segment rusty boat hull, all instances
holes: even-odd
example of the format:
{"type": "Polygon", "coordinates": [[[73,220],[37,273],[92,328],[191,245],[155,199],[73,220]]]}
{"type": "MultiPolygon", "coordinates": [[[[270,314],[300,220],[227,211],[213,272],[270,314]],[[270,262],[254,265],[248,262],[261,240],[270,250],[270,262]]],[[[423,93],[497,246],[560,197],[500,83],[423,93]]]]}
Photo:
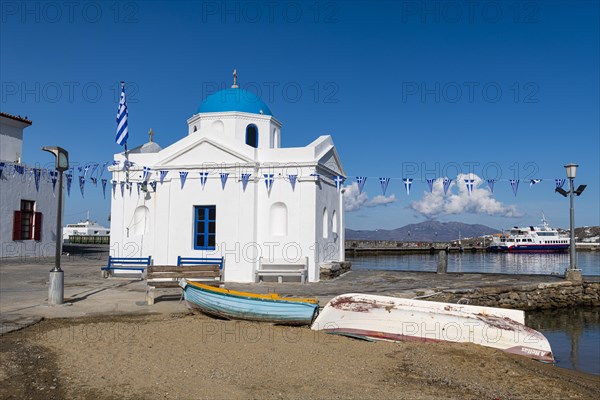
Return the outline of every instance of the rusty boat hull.
{"type": "Polygon", "coordinates": [[[368,340],[443,342],[472,343],[501,350],[505,352],[525,356],[542,362],[553,363],[554,359],[549,342],[541,333],[524,325],[524,313],[519,310],[472,306],[363,294],[346,294],[335,297],[327,304],[312,324],[311,329],[368,340]]]}

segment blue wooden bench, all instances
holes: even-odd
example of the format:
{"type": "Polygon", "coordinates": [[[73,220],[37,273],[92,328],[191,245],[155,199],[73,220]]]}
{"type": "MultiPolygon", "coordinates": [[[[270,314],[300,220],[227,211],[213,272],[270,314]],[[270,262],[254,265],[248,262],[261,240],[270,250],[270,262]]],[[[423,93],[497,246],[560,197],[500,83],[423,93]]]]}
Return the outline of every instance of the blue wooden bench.
{"type": "Polygon", "coordinates": [[[109,256],[108,262],[106,267],[102,267],[101,269],[103,277],[106,278],[112,274],[121,272],[128,274],[139,272],[140,276],[142,276],[146,268],[151,265],[151,256],[143,258],[115,257],[109,256]]]}
{"type": "Polygon", "coordinates": [[[223,269],[224,257],[212,258],[204,258],[188,257],[184,257],[178,256],[177,262],[177,266],[203,265],[219,265],[219,269],[221,270],[223,269]]]}

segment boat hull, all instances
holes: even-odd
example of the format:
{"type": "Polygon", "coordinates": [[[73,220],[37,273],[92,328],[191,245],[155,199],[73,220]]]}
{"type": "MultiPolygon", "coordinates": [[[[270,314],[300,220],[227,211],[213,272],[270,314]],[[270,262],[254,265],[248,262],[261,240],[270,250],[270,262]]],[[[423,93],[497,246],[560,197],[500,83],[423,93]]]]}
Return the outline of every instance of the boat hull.
{"type": "Polygon", "coordinates": [[[310,324],[318,312],[318,302],[312,298],[305,301],[289,298],[280,298],[276,295],[259,295],[251,293],[231,291],[185,281],[181,285],[184,289],[184,298],[188,306],[210,316],[227,319],[237,319],[291,325],[306,325],[310,324]]]}
{"type": "Polygon", "coordinates": [[[498,349],[510,353],[521,355],[544,362],[554,362],[550,344],[542,334],[525,326],[520,320],[511,319],[511,310],[488,308],[479,312],[475,309],[461,308],[456,304],[448,304],[441,309],[438,305],[430,306],[427,301],[411,300],[411,304],[407,304],[405,300],[391,297],[360,294],[346,294],[335,298],[323,309],[312,325],[310,329],[371,340],[408,341],[473,343],[498,349]]]}
{"type": "Polygon", "coordinates": [[[554,245],[532,244],[526,244],[528,245],[510,246],[489,246],[487,251],[494,252],[524,253],[563,253],[569,251],[569,245],[554,245]]]}

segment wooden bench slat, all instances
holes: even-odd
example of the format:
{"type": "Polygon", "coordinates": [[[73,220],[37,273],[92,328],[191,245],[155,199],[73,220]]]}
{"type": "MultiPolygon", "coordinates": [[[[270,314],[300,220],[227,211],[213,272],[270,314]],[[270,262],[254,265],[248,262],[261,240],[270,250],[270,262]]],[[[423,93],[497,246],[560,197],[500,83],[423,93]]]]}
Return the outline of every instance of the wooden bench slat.
{"type": "Polygon", "coordinates": [[[163,272],[174,272],[195,271],[218,271],[219,273],[220,269],[219,265],[192,265],[188,266],[148,266],[148,273],[163,272]]]}

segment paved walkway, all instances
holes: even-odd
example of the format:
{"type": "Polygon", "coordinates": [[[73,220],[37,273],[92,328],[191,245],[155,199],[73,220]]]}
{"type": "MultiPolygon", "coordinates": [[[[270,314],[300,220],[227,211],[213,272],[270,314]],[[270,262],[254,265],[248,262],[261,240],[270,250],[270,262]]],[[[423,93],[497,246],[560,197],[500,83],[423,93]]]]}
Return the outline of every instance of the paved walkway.
{"type": "MultiPolygon", "coordinates": [[[[169,313],[186,312],[185,304],[179,302],[179,295],[173,290],[166,292],[158,291],[156,305],[148,306],[145,302],[146,281],[113,278],[105,279],[101,277],[100,267],[104,265],[108,256],[105,250],[92,250],[70,256],[63,256],[61,264],[65,274],[65,305],[49,307],[47,303],[49,270],[54,266],[53,258],[19,259],[4,259],[0,261],[0,334],[22,328],[38,321],[42,318],[64,318],[105,315],[169,313]]],[[[444,275],[422,272],[376,271],[362,271],[356,270],[334,280],[304,285],[299,283],[272,283],[248,284],[232,283],[226,284],[226,288],[261,293],[277,292],[282,295],[319,298],[322,305],[337,295],[351,292],[370,293],[410,298],[432,294],[436,291],[449,289],[464,290],[487,286],[518,286],[563,281],[561,277],[533,275],[461,274],[452,273],[444,275]]]]}

